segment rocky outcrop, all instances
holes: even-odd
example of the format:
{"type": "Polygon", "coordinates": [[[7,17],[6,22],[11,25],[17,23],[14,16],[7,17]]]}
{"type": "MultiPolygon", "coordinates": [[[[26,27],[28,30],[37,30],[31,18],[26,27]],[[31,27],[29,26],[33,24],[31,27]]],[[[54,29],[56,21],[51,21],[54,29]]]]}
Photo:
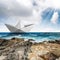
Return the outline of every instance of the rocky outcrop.
{"type": "Polygon", "coordinates": [[[41,55],[40,57],[45,60],[55,60],[59,57],[58,56],[54,54],[49,52],[50,53],[44,54],[46,55],[41,55]]]}
{"type": "Polygon", "coordinates": [[[59,40],[57,41],[58,40],[54,41],[48,41],[40,42],[38,43],[33,41],[35,40],[31,39],[30,39],[26,41],[23,39],[17,38],[13,38],[8,40],[2,39],[0,39],[0,60],[59,60],[60,58],[60,42],[59,44],[60,41],[59,40]]]}

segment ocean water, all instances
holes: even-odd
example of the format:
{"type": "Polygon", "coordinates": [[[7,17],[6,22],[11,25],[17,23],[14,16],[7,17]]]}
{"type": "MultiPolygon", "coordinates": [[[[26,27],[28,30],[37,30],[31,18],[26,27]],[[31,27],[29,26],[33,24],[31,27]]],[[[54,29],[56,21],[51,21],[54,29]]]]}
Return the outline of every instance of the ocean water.
{"type": "Polygon", "coordinates": [[[39,41],[52,40],[60,40],[60,32],[32,32],[20,33],[10,33],[8,32],[4,33],[6,32],[2,33],[1,31],[0,36],[0,38],[3,39],[10,39],[14,37],[19,38],[30,39],[34,39],[35,41],[39,41]]]}

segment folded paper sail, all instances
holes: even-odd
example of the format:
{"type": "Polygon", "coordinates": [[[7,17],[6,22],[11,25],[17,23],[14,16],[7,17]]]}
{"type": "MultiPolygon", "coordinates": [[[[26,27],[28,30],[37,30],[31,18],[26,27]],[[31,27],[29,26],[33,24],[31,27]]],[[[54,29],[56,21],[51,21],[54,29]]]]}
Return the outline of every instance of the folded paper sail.
{"type": "Polygon", "coordinates": [[[7,28],[8,28],[10,32],[29,32],[33,26],[35,24],[28,24],[23,26],[25,27],[21,27],[21,25],[19,21],[16,26],[8,25],[10,24],[5,24],[7,28]]]}

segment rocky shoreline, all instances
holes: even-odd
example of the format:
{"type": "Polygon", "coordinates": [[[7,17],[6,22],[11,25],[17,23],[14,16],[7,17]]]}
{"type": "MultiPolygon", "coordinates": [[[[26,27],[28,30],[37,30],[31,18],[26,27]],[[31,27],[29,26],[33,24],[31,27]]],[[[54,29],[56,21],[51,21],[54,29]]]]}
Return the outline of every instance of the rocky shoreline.
{"type": "Polygon", "coordinates": [[[21,38],[13,38],[11,39],[7,40],[9,39],[5,40],[7,39],[0,39],[0,60],[60,60],[60,40],[48,41],[39,42],[39,43],[36,42],[32,39],[25,40],[21,38]]]}

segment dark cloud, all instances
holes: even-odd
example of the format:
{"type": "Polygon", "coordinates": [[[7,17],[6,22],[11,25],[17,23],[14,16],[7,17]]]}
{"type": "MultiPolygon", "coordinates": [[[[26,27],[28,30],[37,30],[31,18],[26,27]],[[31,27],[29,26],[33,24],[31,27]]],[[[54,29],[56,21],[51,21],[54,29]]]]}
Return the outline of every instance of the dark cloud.
{"type": "Polygon", "coordinates": [[[27,17],[32,15],[32,9],[28,7],[21,5],[14,0],[9,1],[5,0],[7,1],[2,0],[1,2],[0,0],[0,18],[12,16],[18,16],[27,17]]]}

